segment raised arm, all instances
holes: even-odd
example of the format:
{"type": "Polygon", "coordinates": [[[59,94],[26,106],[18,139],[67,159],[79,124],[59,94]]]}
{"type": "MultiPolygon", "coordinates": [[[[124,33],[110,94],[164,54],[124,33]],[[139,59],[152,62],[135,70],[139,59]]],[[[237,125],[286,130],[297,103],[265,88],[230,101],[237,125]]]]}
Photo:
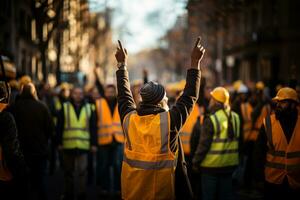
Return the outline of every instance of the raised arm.
{"type": "Polygon", "coordinates": [[[94,71],[95,81],[96,87],[100,95],[105,98],[105,95],[104,88],[100,80],[100,76],[99,78],[97,71],[97,66],[95,69],[94,67],[94,71]]]}
{"type": "Polygon", "coordinates": [[[116,73],[117,79],[118,100],[118,107],[121,120],[122,123],[124,118],[129,112],[130,112],[136,109],[136,106],[134,102],[130,88],[129,77],[128,72],[126,67],[127,63],[127,59],[128,55],[127,56],[127,51],[122,45],[120,41],[118,41],[118,47],[115,56],[118,63],[118,69],[116,73]]]}
{"type": "Polygon", "coordinates": [[[183,93],[178,99],[176,103],[172,108],[170,111],[171,121],[171,128],[172,132],[178,133],[181,128],[190,114],[194,105],[195,105],[199,95],[200,81],[201,74],[200,67],[200,63],[202,59],[205,52],[204,48],[200,43],[201,38],[199,37],[198,37],[191,54],[191,66],[189,70],[187,71],[186,84],[183,93]]]}

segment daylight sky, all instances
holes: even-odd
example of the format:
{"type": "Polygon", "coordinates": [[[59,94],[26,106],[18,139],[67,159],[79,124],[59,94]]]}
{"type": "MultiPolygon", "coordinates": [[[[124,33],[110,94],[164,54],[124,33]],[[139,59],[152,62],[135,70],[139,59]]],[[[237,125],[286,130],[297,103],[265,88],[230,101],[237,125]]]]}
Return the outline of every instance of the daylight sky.
{"type": "Polygon", "coordinates": [[[163,36],[166,32],[169,29],[173,26],[178,16],[183,14],[186,12],[185,8],[186,0],[89,0],[90,4],[90,10],[94,12],[104,11],[105,6],[113,9],[113,20],[112,24],[114,33],[114,40],[121,39],[128,50],[132,53],[136,53],[142,49],[154,47],[159,44],[159,38],[163,36]]]}

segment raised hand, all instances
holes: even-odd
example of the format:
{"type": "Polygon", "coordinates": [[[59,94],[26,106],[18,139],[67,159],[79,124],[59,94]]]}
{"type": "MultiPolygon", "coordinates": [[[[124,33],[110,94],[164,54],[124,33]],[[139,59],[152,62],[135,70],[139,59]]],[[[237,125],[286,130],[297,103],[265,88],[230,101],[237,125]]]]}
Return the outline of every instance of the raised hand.
{"type": "Polygon", "coordinates": [[[200,63],[202,59],[205,52],[205,48],[202,46],[200,42],[201,42],[201,38],[200,35],[197,39],[197,40],[191,54],[191,67],[193,68],[200,69],[200,63]]]}
{"type": "Polygon", "coordinates": [[[121,63],[126,65],[127,63],[128,54],[127,56],[127,50],[124,48],[123,47],[120,41],[118,39],[118,45],[117,50],[115,54],[115,57],[118,63],[121,63]]]}

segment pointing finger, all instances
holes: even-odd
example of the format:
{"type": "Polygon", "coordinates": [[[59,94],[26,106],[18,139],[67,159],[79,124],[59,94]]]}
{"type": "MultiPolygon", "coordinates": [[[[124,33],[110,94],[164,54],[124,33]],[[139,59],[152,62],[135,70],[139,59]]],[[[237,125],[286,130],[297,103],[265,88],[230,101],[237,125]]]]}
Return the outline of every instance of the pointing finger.
{"type": "Polygon", "coordinates": [[[197,48],[198,44],[200,44],[201,39],[200,35],[197,39],[197,40],[195,44],[194,48],[197,48]]]}
{"type": "Polygon", "coordinates": [[[124,50],[120,40],[118,40],[119,47],[124,53],[124,50]]]}

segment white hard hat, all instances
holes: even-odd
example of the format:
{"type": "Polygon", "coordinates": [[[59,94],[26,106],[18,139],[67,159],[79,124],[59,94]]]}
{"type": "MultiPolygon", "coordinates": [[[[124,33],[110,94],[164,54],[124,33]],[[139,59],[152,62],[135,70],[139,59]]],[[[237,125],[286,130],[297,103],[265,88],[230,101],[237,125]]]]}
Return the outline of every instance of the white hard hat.
{"type": "Polygon", "coordinates": [[[247,93],[248,92],[248,88],[243,84],[241,84],[237,92],[240,93],[247,93]]]}

